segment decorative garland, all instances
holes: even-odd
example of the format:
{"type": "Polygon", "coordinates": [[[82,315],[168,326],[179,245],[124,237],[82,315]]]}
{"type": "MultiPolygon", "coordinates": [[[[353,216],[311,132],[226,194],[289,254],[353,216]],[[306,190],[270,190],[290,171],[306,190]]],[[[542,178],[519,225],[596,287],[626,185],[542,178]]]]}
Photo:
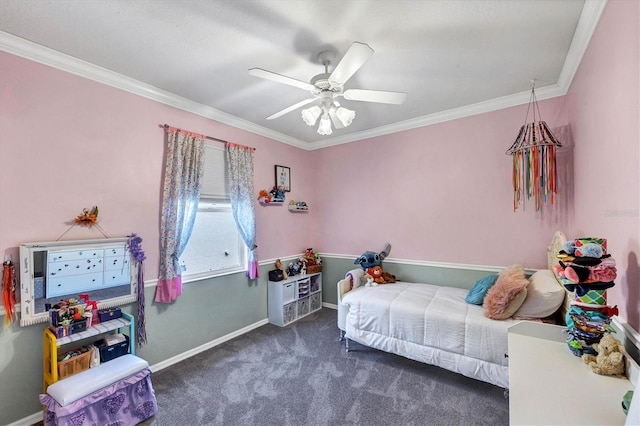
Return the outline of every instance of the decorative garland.
{"type": "Polygon", "coordinates": [[[142,248],[141,244],[143,240],[137,234],[133,233],[129,235],[127,244],[132,258],[136,263],[138,274],[138,286],[137,290],[138,308],[138,321],[136,337],[137,346],[142,347],[147,341],[145,318],[144,277],[144,261],[146,257],[145,253],[142,248]]]}

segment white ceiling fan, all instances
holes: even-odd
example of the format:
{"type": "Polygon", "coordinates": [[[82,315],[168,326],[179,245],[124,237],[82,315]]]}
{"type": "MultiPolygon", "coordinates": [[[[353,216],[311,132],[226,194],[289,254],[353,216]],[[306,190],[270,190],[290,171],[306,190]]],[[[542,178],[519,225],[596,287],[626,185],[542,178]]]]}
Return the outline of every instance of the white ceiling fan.
{"type": "Polygon", "coordinates": [[[341,96],[346,100],[393,104],[403,104],[407,93],[372,90],[356,89],[344,89],[344,85],[367,60],[375,51],[365,43],[353,42],[347,52],[331,73],[328,72],[328,67],[335,58],[335,53],[331,51],[323,51],[318,55],[319,61],[325,66],[325,72],[314,76],[309,83],[269,71],[259,68],[253,68],[248,71],[250,75],[308,90],[313,96],[284,109],[268,117],[268,120],[274,119],[315,101],[319,100],[318,104],[302,110],[302,118],[307,125],[314,126],[320,117],[318,133],[322,135],[332,135],[332,129],[331,122],[337,128],[347,127],[351,124],[355,116],[355,111],[342,107],[335,99],[341,96]]]}

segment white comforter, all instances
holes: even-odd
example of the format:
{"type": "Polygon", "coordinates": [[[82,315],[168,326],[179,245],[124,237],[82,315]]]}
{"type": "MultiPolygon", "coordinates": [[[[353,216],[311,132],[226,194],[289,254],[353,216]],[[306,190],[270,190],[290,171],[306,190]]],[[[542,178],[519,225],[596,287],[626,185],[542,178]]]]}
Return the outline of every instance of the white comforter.
{"type": "Polygon", "coordinates": [[[465,300],[468,290],[424,284],[396,283],[374,287],[359,287],[345,294],[341,303],[347,307],[346,322],[346,337],[367,346],[404,356],[408,358],[434,365],[506,388],[508,387],[507,328],[514,324],[515,320],[497,321],[485,317],[481,306],[467,304],[465,300]]]}

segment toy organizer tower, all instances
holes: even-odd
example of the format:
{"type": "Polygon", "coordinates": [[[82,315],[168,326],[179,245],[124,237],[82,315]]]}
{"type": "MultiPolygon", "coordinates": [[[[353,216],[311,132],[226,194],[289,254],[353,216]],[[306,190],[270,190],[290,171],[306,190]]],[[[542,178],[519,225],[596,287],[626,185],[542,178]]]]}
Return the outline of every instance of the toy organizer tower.
{"type": "Polygon", "coordinates": [[[570,350],[577,356],[581,356],[586,353],[595,354],[595,350],[590,346],[601,341],[602,335],[614,331],[610,325],[611,317],[618,314],[617,306],[612,307],[607,304],[607,290],[615,285],[614,281],[617,275],[615,261],[607,251],[607,239],[587,237],[567,241],[558,256],[560,261],[556,271],[560,277],[566,289],[575,294],[565,318],[567,326],[566,331],[568,335],[567,344],[570,350]]]}

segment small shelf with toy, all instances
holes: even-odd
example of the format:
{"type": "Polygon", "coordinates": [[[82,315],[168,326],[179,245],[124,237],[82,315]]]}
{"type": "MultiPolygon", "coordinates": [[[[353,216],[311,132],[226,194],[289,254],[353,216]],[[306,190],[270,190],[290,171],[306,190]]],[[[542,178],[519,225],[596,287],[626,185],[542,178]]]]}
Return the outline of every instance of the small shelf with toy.
{"type": "Polygon", "coordinates": [[[291,200],[288,205],[288,210],[292,212],[305,212],[309,210],[309,208],[306,202],[298,202],[291,200]]]}
{"type": "Polygon", "coordinates": [[[258,200],[260,204],[264,206],[271,205],[283,205],[285,201],[284,191],[280,188],[274,186],[270,193],[263,189],[259,191],[258,200]]]}

